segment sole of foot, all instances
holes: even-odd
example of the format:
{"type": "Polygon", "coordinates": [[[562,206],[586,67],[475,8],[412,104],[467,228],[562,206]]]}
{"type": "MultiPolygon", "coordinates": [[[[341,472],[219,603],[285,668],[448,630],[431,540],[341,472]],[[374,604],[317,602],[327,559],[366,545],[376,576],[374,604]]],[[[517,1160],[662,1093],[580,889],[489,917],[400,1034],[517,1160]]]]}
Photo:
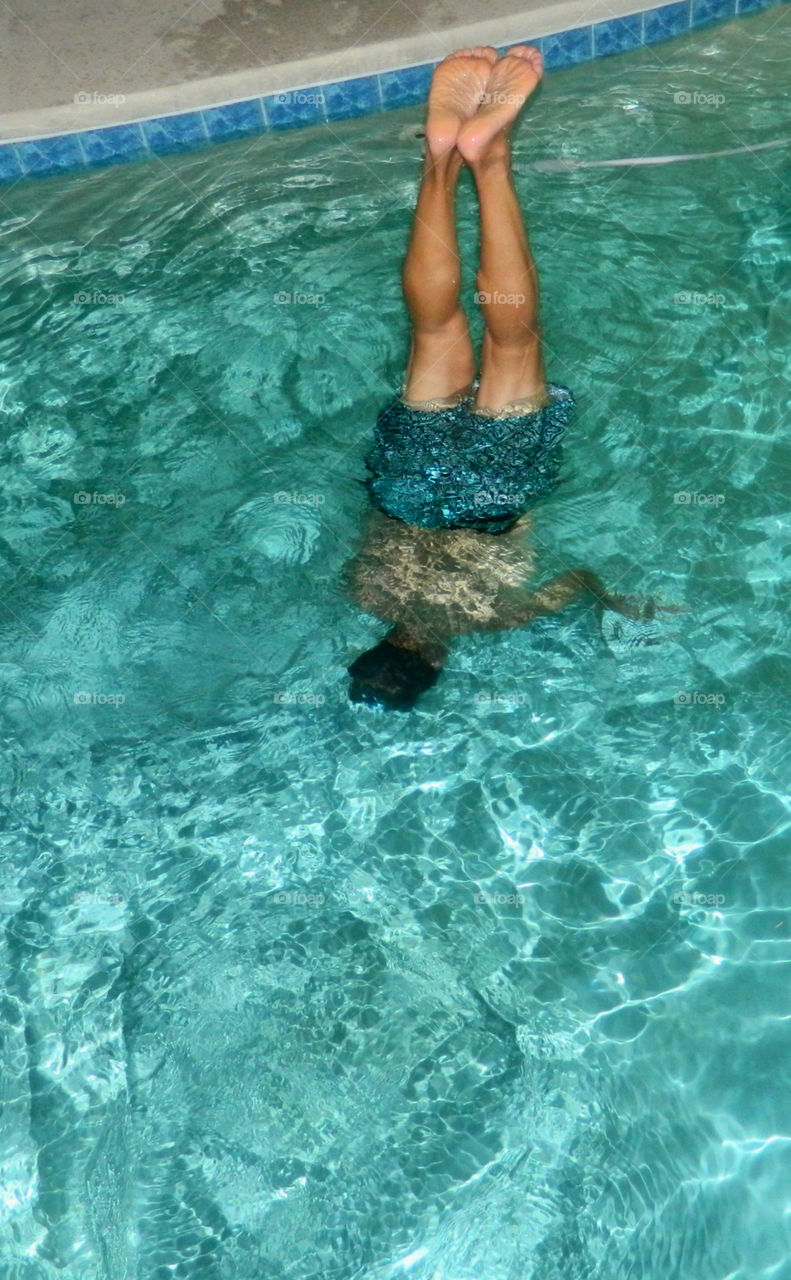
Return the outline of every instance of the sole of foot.
{"type": "Polygon", "coordinates": [[[425,133],[428,152],[433,160],[439,160],[454,149],[463,124],[473,117],[486,97],[490,77],[498,61],[496,49],[488,46],[479,46],[457,51],[443,60],[435,70],[429,95],[425,133]]]}
{"type": "Polygon", "coordinates": [[[484,96],[476,113],[461,125],[456,138],[456,146],[467,163],[472,165],[481,160],[493,146],[504,139],[526,101],[536,89],[543,75],[542,57],[540,51],[533,46],[519,45],[509,50],[491,69],[484,96]]]}

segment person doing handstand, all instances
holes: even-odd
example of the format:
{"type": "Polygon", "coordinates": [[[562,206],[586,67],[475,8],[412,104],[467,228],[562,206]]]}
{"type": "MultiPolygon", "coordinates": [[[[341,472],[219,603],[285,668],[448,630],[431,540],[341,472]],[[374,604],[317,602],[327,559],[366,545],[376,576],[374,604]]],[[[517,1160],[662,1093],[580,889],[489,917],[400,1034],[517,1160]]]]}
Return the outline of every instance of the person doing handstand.
{"type": "Polygon", "coordinates": [[[575,400],[566,388],[546,381],[539,328],[537,275],[511,173],[509,129],[542,77],[541,53],[531,46],[517,45],[500,58],[492,46],[453,52],[435,69],[428,101],[425,162],[401,281],[412,325],[411,348],[402,395],[377,420],[367,482],[373,503],[363,547],[348,569],[349,584],[359,606],[393,626],[384,640],[350,664],[352,701],[406,710],[436,681],[454,635],[526,625],[541,614],[557,611],[581,594],[630,617],[653,616],[653,603],[641,609],[631,598],[610,595],[591,569],[572,568],[533,592],[526,585],[536,569],[526,537],[531,521],[524,513],[529,503],[555,488],[560,462],[560,442],[575,400]],[[455,187],[464,164],[472,171],[480,209],[480,258],[476,294],[485,322],[479,379],[466,315],[460,304],[461,267],[455,221],[455,187]]]}

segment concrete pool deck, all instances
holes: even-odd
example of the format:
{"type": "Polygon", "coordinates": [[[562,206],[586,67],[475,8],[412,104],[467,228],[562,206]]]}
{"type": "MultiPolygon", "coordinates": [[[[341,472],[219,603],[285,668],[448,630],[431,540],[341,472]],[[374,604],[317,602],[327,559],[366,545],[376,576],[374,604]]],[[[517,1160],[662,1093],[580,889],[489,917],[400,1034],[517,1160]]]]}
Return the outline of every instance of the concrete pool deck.
{"type": "Polygon", "coordinates": [[[326,64],[327,81],[385,66],[373,66],[366,52],[370,46],[390,46],[391,65],[433,60],[443,57],[455,43],[451,30],[475,27],[478,31],[505,31],[509,17],[517,21],[511,30],[523,32],[533,13],[546,9],[578,9],[571,26],[584,19],[584,10],[603,17],[620,11],[608,5],[559,4],[554,0],[539,0],[527,7],[518,0],[487,0],[484,22],[479,0],[306,0],[115,0],[111,12],[98,0],[66,4],[61,0],[10,0],[0,6],[0,116],[70,104],[76,91],[130,95],[250,72],[260,72],[260,93],[283,87],[278,69],[316,60],[316,65],[326,64]]]}
{"type": "Polygon", "coordinates": [[[433,65],[453,48],[482,42],[501,46],[524,40],[540,43],[548,71],[650,44],[701,26],[771,6],[779,0],[677,0],[657,5],[655,0],[535,0],[527,9],[517,0],[487,0],[485,21],[477,0],[226,0],[117,0],[110,14],[99,0],[0,0],[0,180],[68,171],[158,153],[182,150],[265,130],[339,119],[421,100],[433,65]]]}

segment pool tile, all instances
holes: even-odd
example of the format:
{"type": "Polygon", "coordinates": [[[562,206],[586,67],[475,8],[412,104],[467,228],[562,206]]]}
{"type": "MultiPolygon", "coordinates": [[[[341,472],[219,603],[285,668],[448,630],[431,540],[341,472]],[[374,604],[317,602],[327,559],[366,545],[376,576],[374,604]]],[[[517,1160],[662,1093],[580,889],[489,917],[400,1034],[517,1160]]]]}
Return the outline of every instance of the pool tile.
{"type": "Polygon", "coordinates": [[[204,109],[202,115],[207,134],[212,141],[223,141],[246,136],[263,131],[266,127],[266,120],[261,99],[257,98],[204,109]]]}
{"type": "Polygon", "coordinates": [[[325,108],[325,94],[323,86],[314,86],[266,96],[262,99],[269,127],[273,129],[282,129],[307,125],[324,121],[326,117],[325,108]]]}
{"type": "Polygon", "coordinates": [[[735,14],[736,0],[692,0],[692,17],[691,26],[696,29],[735,14]]]}
{"type": "Polygon", "coordinates": [[[736,13],[741,14],[750,13],[760,11],[773,6],[776,0],[737,0],[736,7],[736,13]]]}
{"type": "Polygon", "coordinates": [[[418,66],[382,73],[378,76],[381,92],[382,105],[388,108],[392,108],[420,103],[424,101],[428,91],[436,63],[426,63],[418,66]]]}
{"type": "Polygon", "coordinates": [[[530,37],[523,41],[512,41],[510,44],[497,47],[496,50],[500,57],[504,56],[513,45],[519,43],[525,43],[537,48],[543,53],[542,45],[544,40],[551,37],[530,37]]]}
{"type": "MultiPolygon", "coordinates": [[[[0,181],[78,171],[154,153],[188,151],[211,142],[247,136],[269,128],[280,129],[369,114],[385,109],[424,102],[436,63],[424,64],[309,88],[159,118],[0,145],[0,181]]],[[[666,39],[737,15],[762,11],[777,4],[779,0],[678,0],[655,9],[543,36],[531,42],[541,49],[547,70],[561,69],[666,39]]]]}
{"type": "Polygon", "coordinates": [[[206,143],[208,139],[206,129],[201,112],[190,112],[182,114],[141,121],[144,136],[151,151],[160,154],[164,154],[189,150],[206,143]]]}
{"type": "Polygon", "coordinates": [[[593,31],[591,26],[576,28],[555,35],[545,36],[542,41],[545,68],[549,70],[564,68],[590,60],[593,56],[593,31]]]}
{"type": "Polygon", "coordinates": [[[16,146],[25,176],[43,176],[74,171],[84,169],[88,163],[79,142],[79,134],[49,136],[48,137],[20,142],[16,146]]]}
{"type": "Polygon", "coordinates": [[[126,124],[81,132],[80,137],[87,162],[92,166],[99,166],[135,158],[148,154],[148,148],[141,127],[137,124],[126,124]]]}
{"type": "Polygon", "coordinates": [[[21,160],[17,153],[16,147],[12,144],[0,144],[0,182],[12,181],[22,177],[24,173],[21,160]]]}
{"type": "Polygon", "coordinates": [[[642,14],[636,14],[621,18],[616,18],[593,25],[594,56],[596,57],[625,52],[638,47],[642,42],[642,14]]]}
{"type": "Polygon", "coordinates": [[[668,5],[661,8],[649,11],[644,14],[643,38],[646,44],[673,37],[688,30],[691,19],[691,0],[682,0],[682,2],[668,5]]]}
{"type": "Polygon", "coordinates": [[[328,84],[322,87],[326,103],[326,115],[328,120],[338,120],[380,111],[382,106],[379,89],[379,81],[376,75],[328,84]]]}

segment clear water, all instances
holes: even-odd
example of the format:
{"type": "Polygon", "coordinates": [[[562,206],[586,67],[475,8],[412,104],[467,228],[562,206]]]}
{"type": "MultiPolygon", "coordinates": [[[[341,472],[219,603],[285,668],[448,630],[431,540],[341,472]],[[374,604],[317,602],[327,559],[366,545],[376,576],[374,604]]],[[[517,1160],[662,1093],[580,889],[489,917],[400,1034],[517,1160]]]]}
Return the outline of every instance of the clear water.
{"type": "MultiPolygon", "coordinates": [[[[582,607],[523,631],[460,640],[443,679],[413,714],[388,716],[346,704],[344,665],[383,632],[345,597],[340,578],[365,512],[362,459],[374,415],[399,382],[407,337],[397,278],[419,171],[415,110],[2,192],[2,469],[3,951],[3,1278],[21,1280],[205,1277],[209,1280],[789,1280],[790,958],[788,892],[788,415],[789,151],[667,167],[518,174],[542,274],[550,374],[579,395],[562,486],[536,517],[542,575],[573,562],[592,565],[613,588],[687,605],[647,647],[582,607]],[[277,291],[324,295],[323,304],[275,303],[277,291]],[[123,295],[123,302],[73,302],[79,292],[123,295]],[[674,502],[676,493],[722,495],[722,502],[674,502]],[[673,302],[683,290],[723,301],[673,302]]],[[[669,44],[550,77],[515,140],[519,163],[560,156],[600,158],[735,146],[785,133],[791,11],[781,8],[669,44]],[[724,95],[724,104],[674,104],[674,92],[724,95]]],[[[462,192],[466,297],[474,291],[474,203],[462,192]]]]}

